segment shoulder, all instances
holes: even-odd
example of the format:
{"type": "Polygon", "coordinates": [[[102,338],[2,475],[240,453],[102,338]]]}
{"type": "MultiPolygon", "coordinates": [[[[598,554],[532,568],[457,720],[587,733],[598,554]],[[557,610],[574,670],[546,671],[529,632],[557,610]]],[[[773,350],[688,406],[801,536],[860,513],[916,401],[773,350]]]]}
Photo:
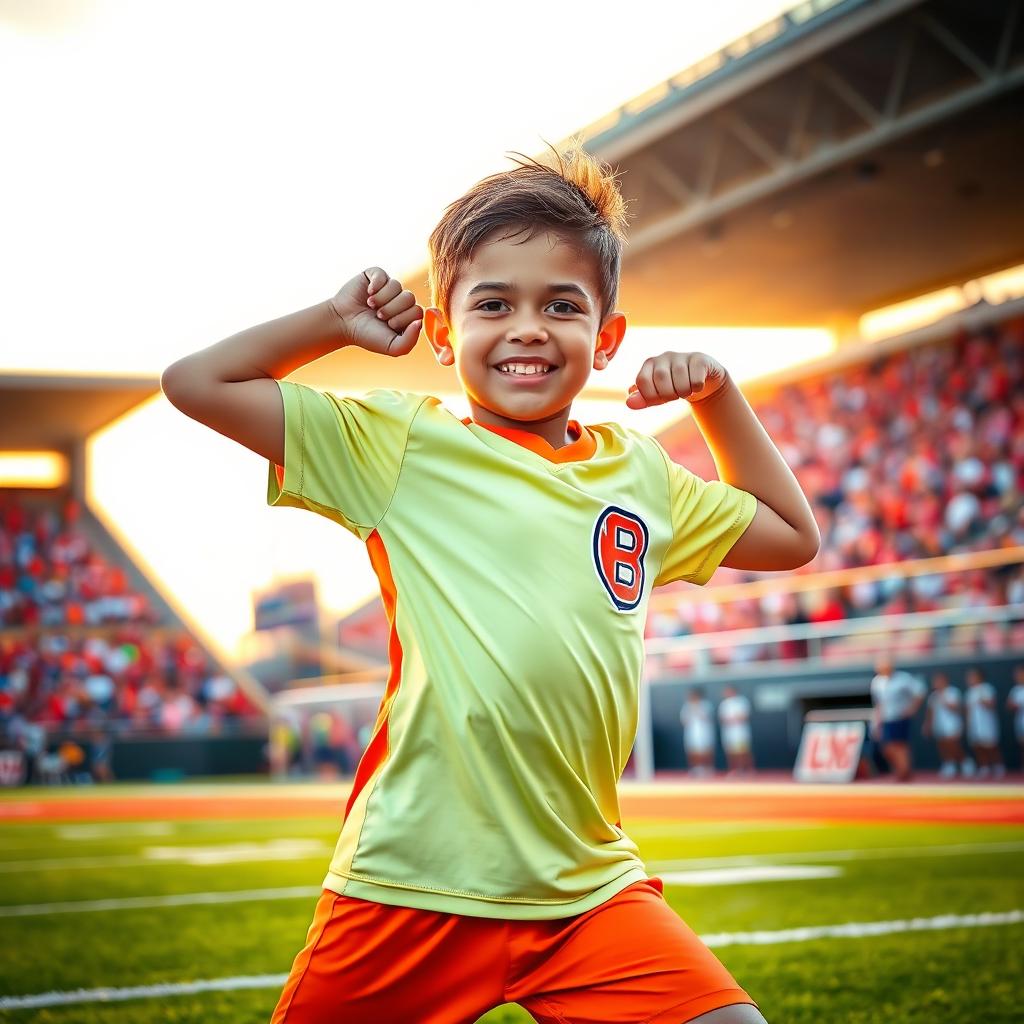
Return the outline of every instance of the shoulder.
{"type": "Polygon", "coordinates": [[[604,438],[606,448],[624,455],[634,457],[646,457],[661,468],[671,460],[657,439],[648,434],[614,421],[608,421],[594,424],[587,424],[588,429],[604,438]]]}
{"type": "Polygon", "coordinates": [[[304,406],[310,403],[333,406],[337,408],[359,408],[382,414],[393,414],[407,412],[415,413],[424,403],[441,404],[435,396],[393,389],[376,388],[360,394],[346,394],[327,389],[319,388],[297,381],[282,379],[277,381],[282,393],[300,400],[304,406]]]}

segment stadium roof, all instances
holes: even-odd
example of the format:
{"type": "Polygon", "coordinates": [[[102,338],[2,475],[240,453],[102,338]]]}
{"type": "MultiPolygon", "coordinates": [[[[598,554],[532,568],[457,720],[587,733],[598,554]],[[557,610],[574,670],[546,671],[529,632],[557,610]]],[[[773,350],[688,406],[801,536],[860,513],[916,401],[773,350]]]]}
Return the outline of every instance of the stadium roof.
{"type": "Polygon", "coordinates": [[[123,378],[82,375],[18,374],[0,373],[0,443],[6,449],[25,449],[40,448],[65,450],[132,409],[159,390],[158,379],[141,377],[123,378]]]}
{"type": "MultiPolygon", "coordinates": [[[[825,325],[846,332],[863,312],[1024,261],[1024,204],[1020,201],[1019,174],[1024,116],[1024,31],[1019,4],[992,0],[810,0],[612,112],[581,132],[587,149],[616,167],[633,219],[624,255],[620,306],[634,324],[825,325]]],[[[425,268],[407,285],[427,297],[425,268]]]]}

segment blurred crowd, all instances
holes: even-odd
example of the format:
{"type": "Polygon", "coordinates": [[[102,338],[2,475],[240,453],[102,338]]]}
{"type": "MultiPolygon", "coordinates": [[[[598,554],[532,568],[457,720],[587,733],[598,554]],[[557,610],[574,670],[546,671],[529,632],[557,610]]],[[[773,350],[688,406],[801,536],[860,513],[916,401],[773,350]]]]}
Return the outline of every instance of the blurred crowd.
{"type": "MultiPolygon", "coordinates": [[[[799,575],[1024,544],[1024,318],[988,329],[913,348],[823,377],[800,381],[751,404],[795,474],[814,509],[822,537],[820,553],[799,575]]],[[[985,570],[865,581],[832,590],[778,593],[755,600],[718,603],[696,599],[692,588],[681,594],[677,613],[652,614],[647,634],[666,636],[777,624],[801,624],[950,607],[982,607],[1024,602],[1024,569],[1019,564],[985,570]]],[[[717,478],[713,461],[693,421],[688,421],[667,443],[672,458],[706,479],[717,478]]],[[[720,568],[713,586],[754,579],[757,575],[720,568]]],[[[805,654],[797,640],[790,656],[805,654]]]]}
{"type": "Polygon", "coordinates": [[[128,622],[156,625],[160,620],[143,595],[131,591],[123,568],[108,561],[94,549],[80,524],[80,507],[71,497],[40,508],[22,501],[17,491],[4,491],[0,493],[0,627],[93,625],[128,622]]]}
{"type": "Polygon", "coordinates": [[[106,559],[91,543],[80,522],[81,510],[73,499],[41,505],[23,500],[17,491],[0,492],[0,745],[25,752],[30,764],[64,750],[64,766],[90,769],[97,754],[97,777],[104,773],[103,759],[112,736],[141,732],[166,735],[213,735],[230,730],[240,719],[260,714],[231,677],[221,672],[187,633],[165,628],[145,595],[133,591],[122,568],[106,559]]]}

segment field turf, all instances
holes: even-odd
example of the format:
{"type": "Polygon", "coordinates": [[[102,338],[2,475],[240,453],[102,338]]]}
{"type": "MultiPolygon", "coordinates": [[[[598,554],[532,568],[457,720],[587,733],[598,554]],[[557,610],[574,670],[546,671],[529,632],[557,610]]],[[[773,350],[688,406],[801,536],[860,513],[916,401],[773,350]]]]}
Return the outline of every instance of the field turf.
{"type": "MultiPolygon", "coordinates": [[[[843,797],[789,788],[781,805],[770,787],[706,787],[707,800],[686,800],[686,786],[624,800],[624,826],[636,840],[652,874],[775,866],[832,868],[831,877],[745,882],[727,874],[723,884],[665,885],[668,902],[703,936],[773,1024],[895,1021],[1020,1022],[1024,951],[1024,794],[1018,786],[950,790],[901,805],[914,790],[859,789],[854,798],[878,807],[878,820],[845,811],[843,797]],[[799,933],[794,928],[900,921],[875,935],[799,933]]],[[[22,790],[0,798],[0,1020],[81,1024],[230,1021],[235,1024],[268,1021],[284,975],[303,940],[338,827],[342,787],[196,787],[117,787],[100,789],[22,790]],[[221,981],[224,991],[154,993],[148,986],[221,981]],[[235,903],[199,903],[190,894],[221,893],[255,890],[235,903]],[[91,990],[143,987],[132,999],[91,990]],[[60,994],[86,989],[78,1002],[60,994]],[[184,896],[177,906],[161,898],[184,896]]],[[[480,1019],[490,1024],[530,1021],[519,1007],[501,1007],[480,1019]]]]}

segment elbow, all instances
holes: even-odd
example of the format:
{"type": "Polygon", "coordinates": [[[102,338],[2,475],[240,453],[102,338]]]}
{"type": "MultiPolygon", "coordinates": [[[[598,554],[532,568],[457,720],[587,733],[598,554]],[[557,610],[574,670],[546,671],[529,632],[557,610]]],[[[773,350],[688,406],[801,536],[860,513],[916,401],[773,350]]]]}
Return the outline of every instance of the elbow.
{"type": "Polygon", "coordinates": [[[800,535],[799,542],[794,553],[796,561],[792,568],[799,568],[813,561],[817,556],[820,550],[820,534],[815,524],[813,530],[807,533],[800,535]]]}
{"type": "Polygon", "coordinates": [[[177,408],[181,409],[187,395],[194,389],[198,382],[197,376],[194,366],[188,365],[187,357],[172,364],[163,370],[160,377],[160,384],[161,390],[169,402],[177,408]]]}

